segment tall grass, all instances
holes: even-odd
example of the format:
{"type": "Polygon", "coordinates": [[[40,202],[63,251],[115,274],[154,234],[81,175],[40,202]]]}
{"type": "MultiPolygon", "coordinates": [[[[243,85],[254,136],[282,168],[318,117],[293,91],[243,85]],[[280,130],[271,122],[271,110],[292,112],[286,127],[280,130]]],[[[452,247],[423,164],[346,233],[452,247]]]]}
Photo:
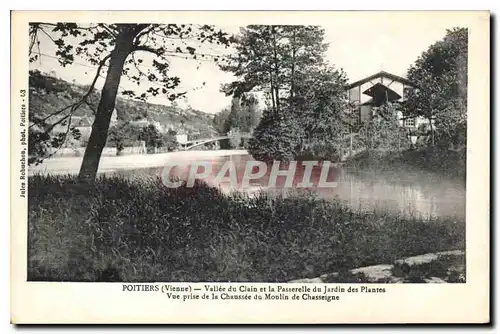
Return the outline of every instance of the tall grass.
{"type": "Polygon", "coordinates": [[[93,184],[80,183],[71,176],[34,176],[29,179],[29,231],[28,280],[71,281],[256,281],[279,282],[374,264],[390,262],[401,257],[442,250],[464,248],[465,222],[446,219],[422,220],[397,216],[382,212],[353,212],[339,203],[322,200],[309,196],[283,198],[262,193],[252,197],[237,194],[225,195],[218,190],[198,181],[193,188],[182,187],[175,189],[165,188],[158,178],[129,179],[121,177],[101,177],[93,184]]]}

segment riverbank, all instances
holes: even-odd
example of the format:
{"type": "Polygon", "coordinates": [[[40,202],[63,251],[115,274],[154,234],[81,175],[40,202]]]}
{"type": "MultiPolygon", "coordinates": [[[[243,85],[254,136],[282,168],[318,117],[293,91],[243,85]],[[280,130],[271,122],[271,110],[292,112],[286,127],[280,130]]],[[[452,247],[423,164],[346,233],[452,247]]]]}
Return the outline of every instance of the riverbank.
{"type": "Polygon", "coordinates": [[[365,152],[357,155],[346,161],[345,166],[355,168],[368,168],[380,170],[388,170],[402,168],[413,168],[425,170],[441,174],[465,179],[466,171],[466,150],[456,151],[431,147],[417,149],[398,152],[389,152],[391,153],[372,151],[374,152],[365,152]]]}
{"type": "Polygon", "coordinates": [[[345,282],[356,283],[465,283],[466,279],[465,252],[461,250],[455,250],[435,253],[429,253],[397,260],[390,264],[382,264],[353,269],[346,272],[337,272],[326,274],[313,278],[297,279],[289,283],[341,283],[345,282]]]}
{"type": "MultiPolygon", "coordinates": [[[[129,170],[160,167],[164,166],[170,162],[176,162],[198,160],[209,159],[220,156],[239,155],[248,154],[246,150],[207,150],[193,151],[189,150],[187,151],[180,151],[156,154],[138,154],[118,156],[103,156],[100,161],[98,173],[106,173],[124,170],[129,170]]],[[[71,174],[77,174],[82,163],[83,157],[56,157],[45,160],[41,165],[29,166],[29,175],[42,174],[64,175],[71,174]]]]}
{"type": "Polygon", "coordinates": [[[334,201],[325,201],[309,196],[286,198],[274,197],[264,193],[250,197],[238,194],[225,195],[215,188],[199,183],[193,188],[165,188],[160,180],[151,178],[131,179],[116,177],[101,177],[93,184],[80,184],[71,176],[34,176],[29,178],[28,243],[28,279],[50,281],[227,281],[282,282],[383,263],[390,263],[397,259],[425,253],[465,248],[465,222],[444,218],[426,220],[404,217],[384,212],[355,212],[334,201]]]}

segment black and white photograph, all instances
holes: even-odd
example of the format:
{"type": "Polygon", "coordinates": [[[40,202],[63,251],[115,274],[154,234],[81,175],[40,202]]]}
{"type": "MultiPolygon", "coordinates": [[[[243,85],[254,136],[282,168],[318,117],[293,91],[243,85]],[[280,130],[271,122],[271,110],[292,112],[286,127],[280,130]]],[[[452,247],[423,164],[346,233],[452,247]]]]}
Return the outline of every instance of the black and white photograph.
{"type": "Polygon", "coordinates": [[[27,202],[27,227],[26,282],[120,283],[118,291],[190,292],[181,296],[183,303],[209,292],[213,299],[226,300],[292,301],[293,291],[303,303],[340,303],[351,285],[364,294],[383,294],[395,284],[440,284],[468,285],[468,223],[487,228],[488,221],[466,220],[473,208],[467,200],[467,178],[476,173],[468,169],[470,100],[470,38],[477,32],[462,20],[431,20],[425,25],[417,25],[380,12],[370,22],[380,17],[377,24],[368,24],[351,12],[349,19],[290,21],[228,20],[177,20],[173,22],[114,20],[43,20],[30,18],[27,29],[27,68],[28,86],[20,91],[23,107],[13,112],[21,113],[20,184],[17,197],[27,202]],[[253,283],[280,284],[255,298],[253,283]],[[246,283],[243,289],[224,291],[224,283],[246,283]],[[177,283],[201,283],[196,289],[177,287],[177,283]]]}

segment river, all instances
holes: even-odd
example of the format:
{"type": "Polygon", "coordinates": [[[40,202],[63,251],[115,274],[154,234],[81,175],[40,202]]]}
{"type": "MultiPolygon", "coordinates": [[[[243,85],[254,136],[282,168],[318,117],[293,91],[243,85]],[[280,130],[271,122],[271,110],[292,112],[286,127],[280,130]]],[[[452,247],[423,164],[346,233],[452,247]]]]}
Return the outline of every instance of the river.
{"type": "MultiPolygon", "coordinates": [[[[426,171],[410,169],[389,171],[357,170],[339,166],[330,166],[327,182],[335,182],[334,186],[327,188],[314,186],[307,189],[323,199],[339,199],[354,210],[378,210],[423,218],[436,217],[452,217],[465,220],[465,181],[426,171]]],[[[210,157],[206,157],[203,161],[210,170],[204,181],[220,187],[222,191],[229,193],[236,190],[245,192],[251,195],[258,191],[279,192],[285,195],[297,191],[296,186],[302,180],[304,173],[304,167],[298,166],[294,175],[292,188],[284,188],[286,177],[278,177],[275,186],[269,188],[269,171],[259,179],[252,180],[249,187],[236,187],[230,181],[228,176],[225,181],[214,183],[214,178],[225,164],[234,164],[238,186],[245,171],[246,163],[254,159],[246,154],[210,157]]],[[[176,167],[172,168],[169,175],[183,179],[187,178],[189,170],[195,161],[201,161],[192,159],[181,159],[175,162],[176,167]]],[[[122,175],[161,175],[166,171],[160,167],[113,172],[122,175]]],[[[320,170],[317,168],[312,171],[311,178],[313,182],[319,178],[320,170]]],[[[204,169],[200,166],[199,173],[204,169]]]]}

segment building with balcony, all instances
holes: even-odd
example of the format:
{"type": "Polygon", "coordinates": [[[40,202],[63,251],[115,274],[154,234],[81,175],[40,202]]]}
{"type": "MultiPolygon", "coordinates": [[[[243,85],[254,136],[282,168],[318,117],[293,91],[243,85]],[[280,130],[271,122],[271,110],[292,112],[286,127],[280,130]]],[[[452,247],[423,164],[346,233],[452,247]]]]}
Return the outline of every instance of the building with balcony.
{"type": "Polygon", "coordinates": [[[347,85],[348,97],[351,108],[351,112],[354,112],[359,122],[366,122],[371,121],[380,107],[389,103],[393,105],[400,126],[416,129],[422,124],[428,124],[428,120],[421,117],[405,117],[397,102],[403,102],[411,90],[416,89],[415,85],[407,79],[384,71],[379,72],[347,85]]]}

